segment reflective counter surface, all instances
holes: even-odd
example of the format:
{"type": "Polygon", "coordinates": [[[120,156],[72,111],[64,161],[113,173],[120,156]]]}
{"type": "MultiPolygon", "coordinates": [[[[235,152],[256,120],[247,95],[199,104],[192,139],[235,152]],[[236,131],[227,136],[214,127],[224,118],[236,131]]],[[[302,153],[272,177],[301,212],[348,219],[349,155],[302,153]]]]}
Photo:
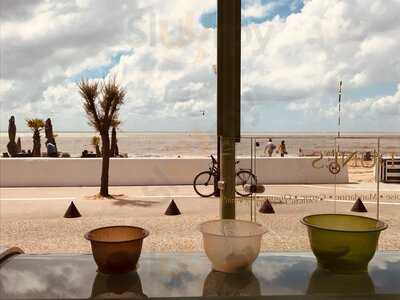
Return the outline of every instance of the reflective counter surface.
{"type": "Polygon", "coordinates": [[[60,298],[66,299],[113,298],[145,299],[163,297],[177,298],[215,296],[271,296],[284,295],[300,299],[312,295],[326,296],[331,295],[382,295],[386,299],[400,299],[400,252],[379,252],[370,264],[369,273],[358,275],[333,275],[317,269],[315,258],[311,253],[295,253],[261,253],[253,266],[253,273],[238,275],[229,275],[212,271],[207,257],[201,253],[145,253],[141,256],[137,272],[118,276],[108,276],[97,273],[97,268],[91,255],[20,255],[10,258],[0,266],[0,299],[37,299],[60,298]]]}

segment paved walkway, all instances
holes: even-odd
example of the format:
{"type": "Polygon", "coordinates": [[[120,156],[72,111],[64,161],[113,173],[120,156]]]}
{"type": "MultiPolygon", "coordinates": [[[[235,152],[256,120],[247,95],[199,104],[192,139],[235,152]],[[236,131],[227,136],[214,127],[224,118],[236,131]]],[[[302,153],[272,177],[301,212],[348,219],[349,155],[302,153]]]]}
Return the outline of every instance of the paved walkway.
{"type": "MultiPolygon", "coordinates": [[[[0,188],[0,245],[16,246],[28,253],[81,253],[90,251],[90,244],[82,237],[86,232],[94,228],[113,225],[132,225],[144,227],[151,232],[144,244],[144,251],[202,251],[202,239],[198,228],[199,224],[205,221],[219,218],[219,198],[201,198],[196,195],[191,186],[161,187],[111,187],[110,191],[116,199],[94,199],[93,195],[98,193],[97,187],[48,188],[0,188]],[[72,199],[83,216],[77,219],[65,219],[63,216],[72,199]],[[183,215],[173,217],[165,216],[164,212],[173,198],[183,215]]],[[[349,213],[354,201],[344,197],[355,197],[361,195],[366,198],[375,195],[373,185],[362,186],[364,191],[354,191],[359,185],[337,186],[337,194],[343,200],[333,201],[320,201],[320,196],[327,196],[323,199],[332,200],[335,188],[331,185],[287,185],[267,186],[266,193],[254,202],[258,209],[268,195],[286,196],[296,200],[273,202],[276,214],[270,215],[256,214],[257,221],[265,226],[268,231],[262,242],[262,250],[274,251],[310,250],[306,228],[298,221],[305,216],[318,213],[349,213]],[[302,196],[311,197],[311,201],[302,201],[302,196]]],[[[379,250],[392,250],[400,248],[400,224],[399,220],[400,210],[400,200],[387,198],[392,195],[400,196],[399,185],[382,185],[383,190],[381,202],[397,204],[393,205],[383,204],[380,209],[381,220],[389,224],[389,229],[384,232],[379,246],[379,250]]],[[[250,201],[246,199],[238,199],[236,210],[237,218],[249,220],[251,216],[250,201]]],[[[371,200],[364,200],[369,213],[363,214],[374,218],[377,212],[375,202],[371,200]]]]}
{"type": "MultiPolygon", "coordinates": [[[[93,195],[98,193],[99,187],[36,187],[28,188],[0,188],[0,200],[6,201],[9,200],[70,200],[81,199],[89,195],[93,195]]],[[[194,191],[192,186],[134,186],[130,187],[109,187],[112,194],[128,194],[132,197],[149,198],[188,198],[199,197],[194,191]]],[[[310,185],[271,185],[267,186],[266,191],[264,195],[275,195],[296,194],[300,196],[304,195],[323,194],[333,194],[335,190],[334,184],[324,184],[320,185],[312,184],[310,185]]],[[[340,194],[369,193],[375,193],[377,189],[376,183],[360,183],[358,184],[341,184],[336,186],[336,192],[340,194]]],[[[386,184],[382,183],[380,186],[380,191],[383,195],[388,194],[399,194],[399,203],[400,201],[400,184],[386,184]]]]}

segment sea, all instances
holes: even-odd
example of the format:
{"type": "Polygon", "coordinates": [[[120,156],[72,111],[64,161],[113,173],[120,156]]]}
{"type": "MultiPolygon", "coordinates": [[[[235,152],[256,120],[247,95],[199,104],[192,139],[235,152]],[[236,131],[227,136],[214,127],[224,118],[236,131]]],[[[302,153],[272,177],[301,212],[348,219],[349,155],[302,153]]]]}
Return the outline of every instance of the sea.
{"type": "MultiPolygon", "coordinates": [[[[237,157],[264,156],[264,147],[270,137],[276,146],[284,139],[289,156],[308,155],[316,155],[320,152],[328,152],[337,149],[348,152],[372,152],[380,149],[380,153],[400,155],[400,133],[376,132],[341,133],[339,138],[337,133],[330,132],[326,133],[297,133],[286,132],[282,133],[243,133],[241,139],[236,145],[237,157]],[[378,148],[378,136],[380,140],[378,148]]],[[[208,157],[217,152],[217,138],[215,133],[193,132],[129,132],[121,131],[117,134],[119,151],[129,157],[144,158],[187,158],[208,157]]],[[[56,132],[56,141],[58,150],[69,154],[73,157],[79,157],[83,150],[96,151],[91,144],[91,138],[96,134],[92,132],[56,132]]],[[[17,137],[21,137],[22,149],[32,149],[32,132],[18,132],[17,137]]],[[[0,143],[1,153],[7,152],[8,132],[0,132],[0,143]]],[[[46,149],[44,145],[45,139],[43,131],[41,141],[43,153],[46,149]]]]}

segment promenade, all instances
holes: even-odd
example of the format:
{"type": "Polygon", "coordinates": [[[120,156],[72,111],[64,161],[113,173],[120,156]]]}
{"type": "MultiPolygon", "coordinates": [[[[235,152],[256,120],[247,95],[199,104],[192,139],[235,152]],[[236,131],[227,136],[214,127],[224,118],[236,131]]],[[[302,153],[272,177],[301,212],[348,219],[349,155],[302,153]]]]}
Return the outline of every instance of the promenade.
{"type": "MultiPolygon", "coordinates": [[[[110,187],[115,199],[97,199],[93,196],[98,192],[98,188],[91,187],[11,188],[0,188],[0,245],[18,246],[28,253],[89,253],[90,245],[83,237],[84,233],[94,228],[112,225],[137,225],[150,230],[150,236],[144,241],[144,251],[168,252],[183,251],[199,251],[203,250],[201,236],[197,227],[203,221],[219,218],[219,198],[201,198],[196,195],[191,186],[162,186],[146,187],[110,187]],[[71,200],[75,203],[83,217],[75,219],[62,218],[71,200]],[[180,216],[165,216],[164,212],[173,198],[182,212],[180,216]]],[[[334,201],[335,189],[333,185],[281,185],[267,186],[265,194],[257,197],[257,204],[261,205],[266,198],[271,200],[276,213],[268,215],[256,214],[257,222],[264,224],[269,229],[262,242],[262,251],[310,251],[306,229],[298,221],[306,215],[318,213],[349,213],[353,203],[352,199],[358,196],[369,197],[373,200],[364,200],[369,213],[363,215],[376,217],[376,205],[372,198],[376,188],[376,183],[338,185],[336,188],[336,197],[343,199],[334,201]],[[284,198],[292,200],[283,203],[284,198]]],[[[379,250],[394,250],[400,248],[400,222],[398,218],[400,211],[400,185],[381,184],[380,213],[381,219],[389,224],[389,229],[382,233],[379,250]]],[[[237,218],[250,220],[250,199],[237,199],[237,218]]]]}

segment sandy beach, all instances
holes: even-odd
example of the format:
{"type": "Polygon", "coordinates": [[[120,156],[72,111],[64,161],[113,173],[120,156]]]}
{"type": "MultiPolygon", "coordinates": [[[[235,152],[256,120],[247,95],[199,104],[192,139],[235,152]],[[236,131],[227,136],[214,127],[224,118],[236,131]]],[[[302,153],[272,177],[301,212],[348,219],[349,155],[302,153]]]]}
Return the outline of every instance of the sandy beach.
{"type": "MultiPolygon", "coordinates": [[[[119,131],[117,135],[120,153],[125,153],[132,157],[184,157],[188,158],[206,157],[216,153],[216,137],[215,133],[193,132],[131,132],[119,131]]],[[[251,140],[259,145],[256,149],[257,157],[265,157],[264,149],[268,138],[272,138],[275,145],[281,141],[285,139],[289,156],[298,156],[300,147],[305,155],[312,155],[319,156],[319,151],[325,152],[334,150],[336,133],[278,133],[248,134],[244,133],[240,142],[236,144],[238,157],[249,157],[251,152],[251,140]]],[[[83,150],[96,151],[91,144],[91,138],[96,134],[92,132],[58,132],[55,127],[58,151],[69,153],[74,157],[79,157],[83,150]]],[[[362,153],[377,150],[376,137],[376,133],[357,133],[356,136],[371,136],[371,139],[341,139],[336,141],[341,151],[351,152],[356,151],[362,153]]],[[[382,136],[381,145],[381,151],[388,154],[393,153],[400,154],[400,139],[384,139],[391,133],[378,133],[382,136]]],[[[32,132],[18,132],[16,136],[21,137],[22,149],[32,149],[32,132]]],[[[0,148],[5,152],[8,141],[8,134],[0,131],[0,148]]],[[[42,135],[42,151],[45,151],[45,139],[42,135]]],[[[278,156],[275,152],[273,156],[278,156]]]]}
{"type": "MultiPolygon", "coordinates": [[[[114,200],[107,199],[93,200],[92,196],[96,194],[98,188],[0,188],[0,245],[18,246],[28,253],[85,253],[90,251],[90,245],[83,237],[84,233],[97,227],[113,225],[132,225],[144,227],[150,231],[150,236],[144,241],[144,251],[202,251],[202,239],[197,226],[202,222],[218,218],[219,206],[219,198],[202,198],[196,197],[191,186],[179,186],[175,187],[112,187],[111,192],[116,196],[114,200]],[[66,219],[62,216],[72,199],[83,216],[77,219],[66,219]],[[171,200],[175,200],[182,213],[180,216],[165,216],[164,212],[171,200]]],[[[265,192],[269,195],[309,195],[325,195],[326,200],[314,200],[306,201],[298,199],[287,204],[282,203],[271,197],[276,214],[270,215],[256,214],[257,221],[267,227],[268,231],[262,242],[262,251],[297,251],[310,250],[306,230],[299,220],[306,215],[317,213],[349,213],[353,204],[352,197],[359,196],[367,197],[373,195],[373,184],[363,183],[359,184],[340,185],[336,189],[337,196],[351,200],[331,201],[335,191],[333,185],[269,186],[265,192]]],[[[382,185],[382,193],[380,211],[381,219],[389,224],[389,229],[382,233],[379,250],[394,250],[400,248],[400,222],[398,218],[400,211],[400,185],[382,185]]],[[[237,218],[250,220],[250,201],[243,199],[237,202],[237,218]]],[[[361,215],[376,217],[376,206],[373,200],[364,200],[369,212],[361,215]]],[[[260,205],[266,199],[262,197],[257,200],[260,205]]]]}

